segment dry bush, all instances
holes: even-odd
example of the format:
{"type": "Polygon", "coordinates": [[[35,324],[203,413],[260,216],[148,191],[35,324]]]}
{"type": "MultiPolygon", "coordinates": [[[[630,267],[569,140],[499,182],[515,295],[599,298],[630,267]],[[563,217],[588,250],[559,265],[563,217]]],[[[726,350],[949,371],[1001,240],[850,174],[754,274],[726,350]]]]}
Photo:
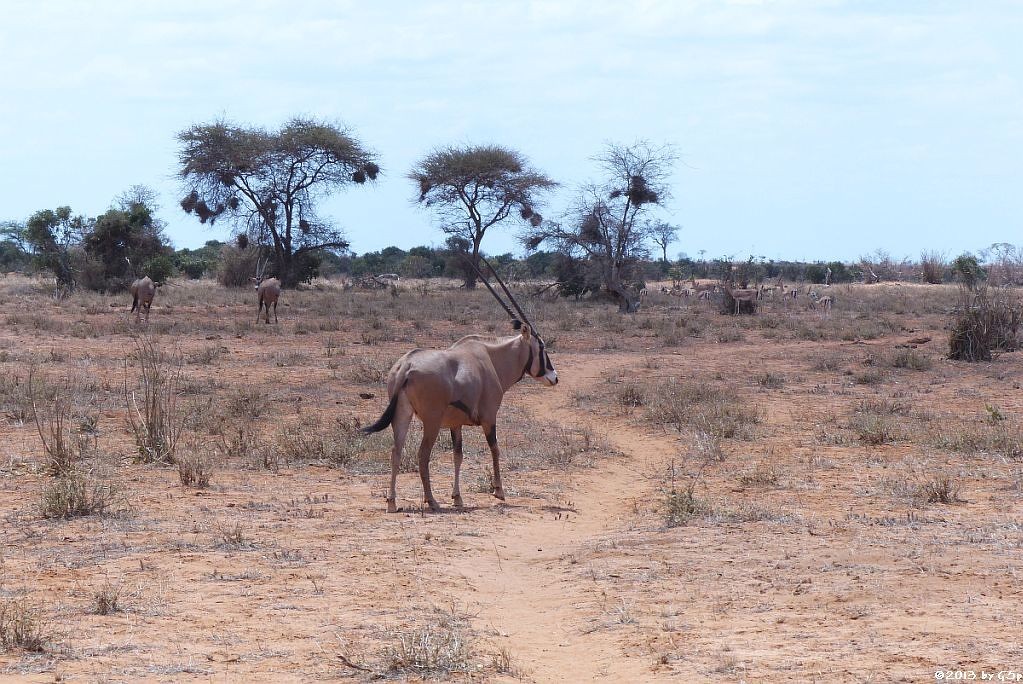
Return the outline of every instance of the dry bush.
{"type": "Polygon", "coordinates": [[[741,473],[737,479],[740,486],[751,488],[768,488],[777,486],[780,479],[778,472],[771,466],[757,463],[752,470],[741,473]]]}
{"type": "Polygon", "coordinates": [[[137,363],[139,376],[137,389],[129,388],[128,374],[129,360],[125,359],[124,395],[127,406],[129,427],[134,436],[137,448],[137,460],[146,463],[173,463],[186,418],[178,404],[181,373],[180,364],[169,364],[149,337],[134,337],[135,353],[134,358],[137,363]]]}
{"type": "Polygon", "coordinates": [[[32,398],[25,379],[15,373],[0,373],[0,413],[11,422],[22,424],[31,419],[33,415],[32,404],[32,398]]]}
{"type": "Polygon", "coordinates": [[[674,426],[680,430],[688,428],[707,433],[719,438],[730,438],[748,440],[754,438],[754,428],[760,421],[760,413],[756,407],[745,404],[734,390],[721,388],[702,381],[685,381],[679,378],[671,378],[661,384],[653,391],[648,405],[647,418],[652,421],[674,426]]]}
{"type": "Polygon", "coordinates": [[[108,476],[82,472],[75,467],[68,471],[60,474],[43,488],[40,506],[40,513],[44,518],[63,519],[92,515],[103,515],[114,505],[121,493],[121,487],[108,476]]]}
{"type": "Polygon", "coordinates": [[[472,674],[481,670],[475,650],[475,644],[470,634],[458,623],[442,619],[438,624],[433,624],[397,633],[393,644],[387,649],[385,657],[387,671],[394,674],[412,675],[425,678],[438,677],[447,677],[453,674],[472,674]]]}
{"type": "Polygon", "coordinates": [[[615,393],[615,400],[619,405],[629,408],[634,408],[642,406],[646,403],[646,394],[644,389],[638,384],[627,382],[618,387],[615,393]]]}
{"type": "Polygon", "coordinates": [[[223,354],[227,353],[228,349],[222,345],[216,344],[210,344],[192,352],[187,357],[187,363],[197,365],[210,365],[216,362],[223,354]]]}
{"type": "Polygon", "coordinates": [[[936,251],[925,251],[921,253],[920,261],[921,275],[923,282],[930,284],[940,284],[943,282],[946,265],[946,260],[944,255],[936,251]]]}
{"type": "Polygon", "coordinates": [[[221,251],[220,259],[217,269],[217,282],[226,287],[245,287],[251,284],[250,278],[255,277],[259,255],[258,249],[252,248],[241,249],[231,245],[225,245],[221,251]]]}
{"type": "Polygon", "coordinates": [[[5,599],[0,602],[0,650],[5,652],[15,650],[22,650],[30,652],[43,652],[52,637],[47,623],[39,617],[38,613],[23,600],[5,599]]]}
{"type": "Polygon", "coordinates": [[[180,483],[186,487],[193,487],[197,489],[206,489],[209,485],[213,470],[213,459],[208,451],[195,451],[189,454],[180,456],[177,460],[180,483]]]}
{"type": "Polygon", "coordinates": [[[1016,461],[1023,460],[1023,431],[1019,426],[1000,421],[975,424],[940,421],[936,430],[931,433],[931,443],[935,446],[949,451],[969,454],[982,453],[996,454],[1008,459],[1016,461]]]}
{"type": "Polygon", "coordinates": [[[961,488],[961,484],[951,476],[947,475],[942,475],[931,480],[921,484],[919,487],[920,496],[929,503],[953,504],[962,501],[960,497],[961,488]]]}
{"type": "Polygon", "coordinates": [[[857,412],[850,423],[849,427],[863,444],[875,446],[893,442],[900,438],[901,432],[890,416],[872,411],[857,412]]]}
{"type": "Polygon", "coordinates": [[[224,414],[228,419],[241,418],[257,419],[261,417],[271,408],[271,401],[268,393],[264,388],[244,387],[230,393],[222,402],[224,414]]]}
{"type": "Polygon", "coordinates": [[[961,286],[958,304],[953,314],[949,343],[949,358],[971,362],[992,360],[996,352],[1013,351],[1019,348],[1019,331],[1023,318],[1023,307],[1018,299],[1003,290],[981,286],[974,291],[961,286]]]}
{"type": "MultiPolygon", "coordinates": [[[[543,466],[566,467],[576,462],[579,456],[592,454],[596,452],[605,453],[616,453],[610,444],[587,427],[571,428],[560,425],[544,425],[538,432],[534,431],[535,440],[531,445],[531,455],[543,466]]],[[[514,454],[514,449],[508,452],[514,454]]]]}
{"type": "Polygon", "coordinates": [[[785,383],[785,378],[781,375],[769,372],[765,372],[754,375],[754,381],[761,387],[767,389],[779,389],[783,387],[785,383]]]}
{"type": "Polygon", "coordinates": [[[813,362],[812,369],[819,371],[836,371],[841,369],[845,363],[845,359],[841,354],[826,352],[818,352],[813,357],[813,362]]]}
{"type": "Polygon", "coordinates": [[[70,472],[94,448],[94,440],[80,430],[76,435],[72,428],[75,418],[74,404],[77,391],[76,381],[70,377],[65,378],[61,384],[54,386],[41,385],[36,379],[35,368],[30,368],[28,375],[28,391],[31,403],[32,415],[45,452],[47,456],[49,469],[52,474],[58,475],[70,472]]]}
{"type": "Polygon", "coordinates": [[[907,369],[919,371],[930,370],[933,365],[933,359],[928,355],[911,348],[898,348],[884,355],[882,361],[884,364],[896,369],[907,369]]]}
{"type": "Polygon", "coordinates": [[[353,359],[349,366],[347,375],[349,380],[357,384],[374,385],[384,383],[390,368],[390,364],[375,358],[369,359],[362,359],[353,359]]]}
{"type": "Polygon", "coordinates": [[[877,414],[885,416],[908,416],[911,412],[911,405],[892,399],[882,398],[872,399],[861,399],[854,407],[854,412],[860,414],[877,414]]]}
{"type": "MultiPolygon", "coordinates": [[[[346,468],[350,467],[370,450],[378,448],[386,437],[384,434],[365,435],[361,432],[359,421],[347,416],[340,416],[336,420],[332,428],[324,431],[298,426],[286,428],[282,434],[273,442],[271,448],[277,460],[289,463],[294,462],[302,463],[315,462],[324,463],[333,467],[346,468]]],[[[406,445],[405,455],[415,450],[406,445]]],[[[408,437],[414,437],[411,429],[408,437]]]]}
{"type": "Polygon", "coordinates": [[[673,459],[668,470],[669,484],[661,489],[662,498],[660,508],[666,527],[671,528],[682,526],[694,518],[708,514],[712,510],[706,503],[695,495],[695,490],[702,476],[703,469],[710,461],[704,461],[696,472],[688,475],[686,486],[679,488],[677,481],[680,472],[673,459]]]}
{"type": "Polygon", "coordinates": [[[216,537],[218,546],[230,548],[248,548],[252,547],[252,542],[247,539],[245,533],[245,529],[241,522],[236,522],[232,525],[226,525],[218,521],[214,523],[216,537]]]}
{"type": "Polygon", "coordinates": [[[109,615],[120,611],[119,603],[121,591],[121,586],[118,584],[105,583],[93,591],[93,613],[99,615],[109,615]]]}

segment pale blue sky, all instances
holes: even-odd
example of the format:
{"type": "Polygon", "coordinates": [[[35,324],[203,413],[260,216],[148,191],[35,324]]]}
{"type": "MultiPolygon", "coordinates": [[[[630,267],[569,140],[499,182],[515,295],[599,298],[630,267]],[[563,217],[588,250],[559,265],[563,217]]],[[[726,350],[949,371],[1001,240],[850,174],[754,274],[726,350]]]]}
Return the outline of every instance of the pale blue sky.
{"type": "MultiPolygon", "coordinates": [[[[896,256],[917,256],[922,248],[958,253],[1002,241],[1019,243],[1023,208],[1023,2],[662,1],[436,2],[117,1],[79,2],[4,0],[0,33],[0,161],[0,219],[24,220],[35,210],[69,204],[78,214],[97,215],[131,184],[148,184],[159,192],[169,235],[177,246],[199,246],[208,238],[227,238],[226,226],[211,232],[178,209],[175,132],[219,117],[272,128],[298,113],[342,122],[379,155],[384,174],[375,186],[353,187],[332,199],[323,210],[345,228],[356,252],[443,242],[431,215],[413,206],[414,189],[404,175],[417,159],[436,146],[460,142],[504,144],[518,149],[563,186],[545,214],[555,216],[576,185],[593,177],[592,158],[606,141],[671,142],[682,156],[673,178],[674,197],[662,217],[684,227],[672,253],[848,260],[882,247],[896,256]]],[[[510,229],[486,237],[485,251],[519,250],[510,229]]]]}

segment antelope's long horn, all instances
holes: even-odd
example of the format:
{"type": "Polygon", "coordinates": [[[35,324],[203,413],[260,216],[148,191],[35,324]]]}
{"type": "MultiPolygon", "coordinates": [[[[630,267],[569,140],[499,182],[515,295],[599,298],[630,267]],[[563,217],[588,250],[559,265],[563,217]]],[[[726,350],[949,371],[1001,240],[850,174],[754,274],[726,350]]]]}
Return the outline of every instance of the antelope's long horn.
{"type": "Polygon", "coordinates": [[[495,269],[484,257],[480,256],[480,258],[493,274],[495,278],[521,318],[521,320],[529,325],[532,330],[533,324],[529,320],[495,269]]]}
{"type": "Polygon", "coordinates": [[[516,314],[512,310],[503,300],[490,284],[487,279],[474,262],[468,257],[463,254],[463,258],[467,261],[474,271],[490,292],[506,312],[512,320],[517,320],[516,314]]]}

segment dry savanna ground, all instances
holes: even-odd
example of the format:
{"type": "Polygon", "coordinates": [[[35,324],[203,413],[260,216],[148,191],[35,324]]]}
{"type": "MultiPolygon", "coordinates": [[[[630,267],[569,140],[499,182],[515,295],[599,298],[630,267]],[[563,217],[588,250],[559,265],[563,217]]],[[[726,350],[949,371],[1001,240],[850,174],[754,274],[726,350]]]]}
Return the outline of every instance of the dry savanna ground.
{"type": "MultiPolygon", "coordinates": [[[[45,282],[12,276],[0,281],[0,444],[0,678],[40,681],[426,679],[509,681],[892,681],[933,681],[935,669],[1023,670],[1023,367],[1017,352],[980,365],[945,360],[954,288],[893,285],[831,287],[835,309],[825,317],[800,301],[768,301],[757,316],[722,316],[714,304],[652,295],[641,313],[626,318],[606,304],[522,298],[551,349],[562,382],[548,389],[527,378],[507,394],[499,425],[507,503],[490,497],[489,451],[477,430],[467,429],[463,510],[425,514],[411,457],[399,481],[400,514],[385,514],[389,432],[363,439],[355,428],[377,418],[387,402],[383,381],[391,362],[412,347],[445,346],[467,333],[505,334],[507,322],[489,295],[432,282],[389,292],[345,291],[329,282],[283,293],[279,325],[256,324],[254,293],[187,281],[160,289],[148,327],[129,323],[127,297],[81,293],[57,302],[45,282]],[[162,441],[145,412],[157,404],[165,409],[162,441]]],[[[450,440],[442,439],[434,453],[434,491],[446,495],[451,475],[450,440]]]]}

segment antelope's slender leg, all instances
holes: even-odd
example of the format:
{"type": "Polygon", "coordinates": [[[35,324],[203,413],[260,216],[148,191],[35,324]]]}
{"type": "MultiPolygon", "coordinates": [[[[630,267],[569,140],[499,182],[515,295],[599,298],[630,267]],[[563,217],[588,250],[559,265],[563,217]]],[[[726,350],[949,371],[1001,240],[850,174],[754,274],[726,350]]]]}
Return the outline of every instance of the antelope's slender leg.
{"type": "Polygon", "coordinates": [[[460,492],[460,471],[463,459],[463,450],[462,427],[457,427],[450,430],[453,448],[454,460],[454,480],[452,496],[453,502],[455,506],[461,508],[464,504],[460,492]]]}
{"type": "Polygon", "coordinates": [[[493,464],[493,495],[500,500],[505,500],[505,496],[502,484],[499,465],[500,453],[497,441],[496,424],[485,427],[485,434],[487,442],[492,454],[493,464]]]}
{"type": "Polygon", "coordinates": [[[279,323],[279,321],[277,315],[277,302],[275,299],[274,304],[274,312],[275,324],[279,323]]]}
{"type": "Polygon", "coordinates": [[[425,503],[429,505],[432,512],[440,512],[440,507],[433,496],[430,480],[429,466],[430,456],[440,430],[439,420],[435,421],[423,420],[423,438],[418,451],[418,465],[420,477],[422,481],[425,503]]]}
{"type": "Polygon", "coordinates": [[[256,323],[258,323],[260,319],[260,316],[262,312],[263,303],[262,298],[260,298],[257,310],[257,316],[256,323]]]}
{"type": "Polygon", "coordinates": [[[400,466],[402,455],[407,439],[408,432],[412,418],[412,410],[403,396],[398,403],[395,416],[391,424],[393,436],[393,444],[391,456],[391,474],[389,491],[387,501],[387,511],[392,514],[398,511],[396,503],[396,482],[400,466]]]}

